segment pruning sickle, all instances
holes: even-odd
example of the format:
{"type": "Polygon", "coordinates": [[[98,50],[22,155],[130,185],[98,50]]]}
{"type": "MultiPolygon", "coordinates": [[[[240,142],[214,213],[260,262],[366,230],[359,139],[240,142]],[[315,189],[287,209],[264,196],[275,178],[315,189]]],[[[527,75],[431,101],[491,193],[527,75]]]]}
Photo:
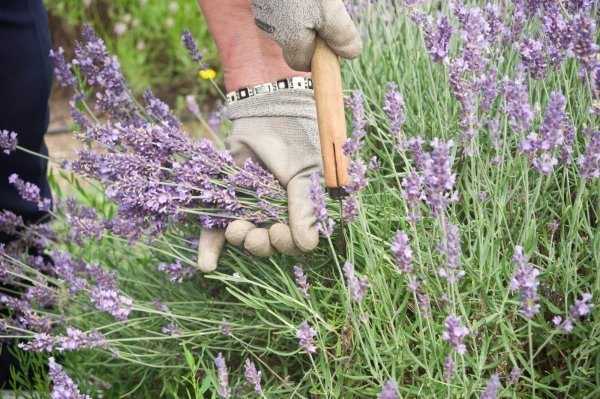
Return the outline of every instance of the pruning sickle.
{"type": "Polygon", "coordinates": [[[341,230],[340,239],[342,250],[345,257],[346,251],[344,232],[344,224],[342,216],[342,200],[347,194],[343,187],[349,183],[348,171],[349,159],[343,154],[342,145],[347,140],[340,68],[338,57],[329,47],[322,38],[317,37],[316,44],[311,64],[313,86],[316,104],[318,125],[326,186],[330,198],[339,201],[341,230]]]}

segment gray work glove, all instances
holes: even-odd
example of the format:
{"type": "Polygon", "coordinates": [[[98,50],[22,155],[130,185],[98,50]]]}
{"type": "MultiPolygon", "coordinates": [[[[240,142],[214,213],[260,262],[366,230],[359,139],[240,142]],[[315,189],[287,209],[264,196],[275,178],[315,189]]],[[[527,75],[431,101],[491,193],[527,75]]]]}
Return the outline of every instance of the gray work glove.
{"type": "Polygon", "coordinates": [[[321,172],[322,167],[314,98],[311,91],[289,89],[264,94],[238,101],[228,106],[227,115],[233,122],[232,133],[225,143],[236,164],[240,166],[249,158],[268,169],[288,192],[288,203],[289,225],[279,223],[268,228],[258,228],[250,222],[240,220],[230,223],[227,229],[202,230],[199,242],[198,267],[203,271],[208,272],[215,269],[225,238],[230,244],[242,246],[255,256],[271,256],[278,252],[288,255],[295,255],[313,250],[318,244],[318,233],[314,225],[316,221],[310,196],[310,174],[321,172]]]}
{"type": "Polygon", "coordinates": [[[316,34],[323,38],[332,50],[338,55],[347,59],[354,59],[360,54],[362,47],[361,39],[358,31],[346,9],[342,0],[252,0],[251,5],[257,27],[263,31],[282,48],[285,61],[292,69],[300,71],[310,71],[311,58],[314,52],[316,34]]]}

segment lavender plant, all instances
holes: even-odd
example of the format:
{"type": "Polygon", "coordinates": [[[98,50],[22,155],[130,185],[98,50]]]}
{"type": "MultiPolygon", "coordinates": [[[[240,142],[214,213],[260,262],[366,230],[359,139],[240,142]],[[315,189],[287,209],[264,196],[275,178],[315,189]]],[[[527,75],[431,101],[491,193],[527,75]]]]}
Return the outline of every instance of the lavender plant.
{"type": "MultiPolygon", "coordinates": [[[[264,203],[285,208],[284,193],[255,165],[234,169],[210,143],[172,142],[183,135],[161,104],[149,97],[153,112],[140,111],[131,96],[111,97],[101,85],[98,106],[119,102],[121,111],[107,111],[115,124],[81,118],[82,133],[103,145],[105,151],[83,156],[68,166],[100,181],[81,193],[77,201],[56,200],[54,229],[26,225],[11,213],[0,213],[0,229],[20,238],[0,251],[1,277],[20,287],[1,296],[10,316],[1,321],[0,336],[19,340],[22,350],[61,353],[60,361],[84,394],[184,397],[293,397],[360,398],[439,397],[590,398],[600,394],[600,382],[595,372],[600,352],[598,310],[600,237],[598,227],[600,195],[597,121],[589,109],[593,107],[597,49],[591,36],[598,7],[571,2],[563,8],[540,2],[513,1],[481,6],[455,2],[450,8],[414,1],[394,5],[381,1],[356,3],[366,50],[359,61],[343,64],[344,85],[354,91],[347,111],[355,126],[346,151],[352,156],[352,217],[346,229],[347,257],[339,253],[331,234],[336,212],[328,207],[318,176],[314,176],[313,201],[323,240],[316,252],[300,258],[253,259],[236,248],[226,248],[217,274],[194,273],[194,239],[201,222],[217,225],[232,217],[254,217],[264,203]],[[234,186],[235,199],[243,198],[243,207],[232,207],[229,183],[264,175],[261,185],[234,186]],[[522,57],[530,40],[542,41],[542,51],[522,57]],[[557,37],[561,19],[580,32],[557,37]],[[18,255],[24,246],[53,254],[53,265],[34,251],[18,255]],[[150,194],[139,195],[141,177],[150,194]],[[206,175],[207,187],[192,179],[206,175]]],[[[2,150],[13,151],[15,137],[9,131],[0,136],[2,150]]],[[[112,60],[105,71],[116,69],[112,60]]]]}

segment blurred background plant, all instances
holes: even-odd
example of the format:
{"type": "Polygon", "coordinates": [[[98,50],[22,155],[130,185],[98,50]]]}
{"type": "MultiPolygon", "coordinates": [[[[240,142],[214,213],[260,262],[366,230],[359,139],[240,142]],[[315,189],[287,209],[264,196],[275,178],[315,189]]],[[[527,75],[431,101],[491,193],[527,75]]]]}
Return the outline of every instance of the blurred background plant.
{"type": "Polygon", "coordinates": [[[165,1],[161,0],[45,0],[50,19],[50,24],[54,47],[62,46],[69,55],[84,23],[90,25],[105,41],[111,53],[118,57],[124,74],[128,80],[135,95],[141,95],[146,88],[151,87],[156,94],[179,111],[185,106],[183,96],[193,94],[200,104],[213,101],[218,98],[218,93],[208,80],[198,75],[198,68],[190,58],[182,45],[181,38],[184,29],[189,29],[198,42],[208,68],[214,72],[214,78],[218,85],[222,82],[223,77],[215,45],[211,37],[196,0],[165,1]]]}

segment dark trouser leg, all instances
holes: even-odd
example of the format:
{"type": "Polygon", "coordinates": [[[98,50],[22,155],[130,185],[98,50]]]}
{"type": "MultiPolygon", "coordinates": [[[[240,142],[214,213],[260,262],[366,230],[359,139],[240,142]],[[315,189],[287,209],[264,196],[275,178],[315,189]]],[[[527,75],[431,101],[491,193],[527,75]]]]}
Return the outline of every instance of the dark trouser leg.
{"type": "MultiPolygon", "coordinates": [[[[48,101],[51,85],[52,71],[51,61],[48,56],[51,46],[46,12],[42,0],[0,0],[0,130],[15,131],[18,135],[19,145],[42,154],[48,154],[43,138],[48,124],[48,101]]],[[[8,176],[15,172],[23,179],[39,186],[43,197],[50,197],[50,190],[46,176],[47,162],[38,157],[19,152],[7,156],[0,152],[0,210],[8,209],[22,216],[25,220],[33,222],[41,220],[46,215],[37,209],[36,204],[24,201],[19,197],[17,192],[8,182],[8,176]]],[[[0,387],[9,379],[9,365],[15,362],[8,354],[7,348],[3,346],[0,358],[0,387]]],[[[9,237],[1,236],[0,240],[7,241],[9,237]]]]}

